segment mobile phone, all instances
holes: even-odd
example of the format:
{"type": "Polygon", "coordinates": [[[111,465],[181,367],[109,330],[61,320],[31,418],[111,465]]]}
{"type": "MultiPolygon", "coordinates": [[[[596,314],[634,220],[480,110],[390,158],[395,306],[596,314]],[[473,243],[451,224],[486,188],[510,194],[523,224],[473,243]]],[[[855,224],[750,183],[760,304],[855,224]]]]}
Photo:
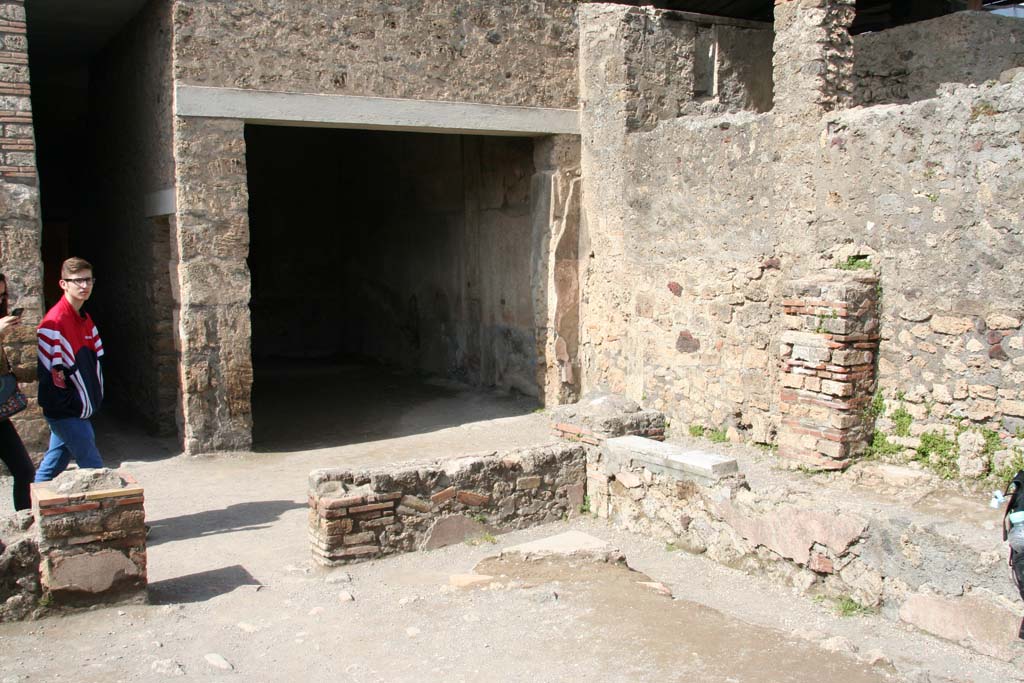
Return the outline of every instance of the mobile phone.
{"type": "Polygon", "coordinates": [[[24,310],[24,308],[22,307],[18,307],[11,311],[9,315],[19,317],[23,314],[24,310]]]}

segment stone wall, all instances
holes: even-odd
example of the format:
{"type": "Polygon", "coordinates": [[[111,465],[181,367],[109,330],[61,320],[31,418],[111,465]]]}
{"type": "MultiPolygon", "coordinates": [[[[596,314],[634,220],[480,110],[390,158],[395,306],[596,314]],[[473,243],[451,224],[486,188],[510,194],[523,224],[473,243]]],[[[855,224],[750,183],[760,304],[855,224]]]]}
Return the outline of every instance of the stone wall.
{"type": "MultiPolygon", "coordinates": [[[[964,536],[981,532],[975,525],[964,528],[901,506],[883,506],[874,497],[866,507],[839,482],[815,482],[803,487],[788,481],[755,488],[741,475],[730,475],[712,483],[699,483],[695,478],[671,476],[636,463],[614,468],[610,475],[603,466],[607,455],[592,448],[588,455],[588,494],[593,513],[626,529],[665,541],[667,549],[701,554],[720,563],[793,586],[799,592],[835,599],[846,599],[979,652],[1008,661],[1021,656],[1015,642],[1022,612],[1015,588],[1007,576],[1004,548],[996,535],[989,535],[990,541],[964,536]]],[[[865,478],[865,484],[877,490],[888,488],[884,480],[865,478]]],[[[905,478],[904,486],[916,486],[912,478],[905,478]]]]}
{"type": "Polygon", "coordinates": [[[536,171],[531,181],[531,205],[533,258],[531,276],[531,286],[537,345],[537,385],[541,387],[544,405],[553,406],[579,399],[580,372],[579,361],[580,291],[581,180],[580,175],[580,143],[576,136],[548,136],[534,141],[534,164],[536,171]]]}
{"type": "Polygon", "coordinates": [[[163,434],[175,434],[178,375],[172,319],[170,228],[167,219],[146,216],[145,196],[173,185],[170,4],[153,0],[113,39],[90,65],[89,113],[93,147],[90,160],[95,186],[89,201],[88,242],[98,284],[89,305],[108,352],[104,359],[107,392],[110,405],[141,419],[150,430],[163,434]]]}
{"type": "Polygon", "coordinates": [[[246,0],[228,3],[184,0],[175,3],[175,80],[180,83],[252,89],[569,108],[576,105],[576,3],[569,0],[539,0],[527,3],[495,3],[478,0],[377,2],[356,0],[340,3],[330,0],[246,0]]]}
{"type": "MultiPolygon", "coordinates": [[[[29,79],[28,50],[23,2],[17,0],[0,2],[0,271],[6,275],[9,294],[9,308],[25,307],[21,325],[7,333],[3,343],[24,391],[30,398],[30,408],[14,419],[20,434],[30,450],[42,448],[48,435],[48,429],[33,398],[36,392],[35,379],[36,351],[34,328],[42,316],[43,300],[42,275],[39,259],[41,228],[29,79]]],[[[0,471],[7,472],[1,463],[0,471]]]]}
{"type": "Polygon", "coordinates": [[[492,534],[558,520],[578,512],[584,502],[585,456],[581,445],[554,445],[427,463],[408,463],[384,469],[357,471],[342,469],[313,470],[309,478],[309,531],[313,556],[318,563],[330,566],[402,552],[432,549],[463,542],[486,542],[492,534]]]}
{"type": "MultiPolygon", "coordinates": [[[[816,106],[760,115],[745,113],[664,119],[651,132],[629,128],[630,114],[620,102],[637,97],[620,69],[628,43],[620,36],[635,8],[581,6],[581,78],[585,232],[583,246],[592,256],[583,275],[581,360],[584,390],[611,390],[670,414],[674,426],[693,424],[726,428],[732,438],[772,443],[778,424],[778,351],[784,282],[835,266],[867,267],[880,277],[882,314],[879,379],[888,414],[902,407],[914,417],[906,432],[912,439],[924,432],[1002,429],[1002,451],[1015,444],[1021,338],[1022,265],[1012,255],[1019,251],[1024,211],[1021,117],[1024,107],[1024,81],[945,89],[939,98],[906,105],[827,112],[829,97],[816,106]]],[[[775,98],[788,97],[787,82],[775,76],[775,98]]],[[[892,432],[885,416],[877,425],[892,432]]],[[[826,78],[815,87],[832,88],[826,78]]]]}
{"type": "Polygon", "coordinates": [[[174,291],[179,311],[177,326],[180,350],[182,401],[182,436],[186,452],[246,449],[251,443],[251,400],[252,376],[249,272],[245,259],[249,246],[248,202],[245,155],[244,122],[236,120],[176,117],[174,143],[177,212],[171,248],[178,264],[174,291]]]}
{"type": "Polygon", "coordinates": [[[1020,20],[985,12],[960,12],[938,18],[854,37],[854,74],[856,79],[855,100],[857,104],[865,105],[916,101],[933,97],[940,83],[965,83],[980,84],[987,80],[997,79],[1003,70],[1024,65],[1024,26],[1020,20]]]}

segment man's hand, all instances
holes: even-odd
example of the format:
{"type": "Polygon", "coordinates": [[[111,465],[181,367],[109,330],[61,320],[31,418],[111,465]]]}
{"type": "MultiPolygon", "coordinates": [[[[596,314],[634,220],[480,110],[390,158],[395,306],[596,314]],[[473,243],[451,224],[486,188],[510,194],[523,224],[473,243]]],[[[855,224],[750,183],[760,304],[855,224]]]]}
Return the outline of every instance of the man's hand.
{"type": "Polygon", "coordinates": [[[51,376],[53,383],[57,388],[64,389],[66,388],[66,380],[64,370],[61,366],[54,366],[51,370],[51,376]]]}

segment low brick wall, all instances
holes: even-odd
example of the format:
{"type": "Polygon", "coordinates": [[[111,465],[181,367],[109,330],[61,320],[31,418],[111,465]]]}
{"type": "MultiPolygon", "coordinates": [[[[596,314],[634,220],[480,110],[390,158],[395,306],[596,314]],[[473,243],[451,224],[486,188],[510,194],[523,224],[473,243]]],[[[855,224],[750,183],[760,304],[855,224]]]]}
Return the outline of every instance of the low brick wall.
{"type": "Polygon", "coordinates": [[[585,450],[579,444],[557,444],[502,453],[472,456],[447,461],[419,462],[372,470],[327,469],[315,470],[309,476],[309,532],[313,558],[322,565],[332,566],[402,552],[436,548],[482,536],[558,520],[579,511],[585,492],[585,450]]]}
{"type": "Polygon", "coordinates": [[[85,469],[65,472],[52,481],[32,485],[32,508],[41,559],[40,574],[44,603],[55,606],[80,606],[104,603],[146,601],[147,568],[144,491],[129,474],[107,469],[85,469]]]}

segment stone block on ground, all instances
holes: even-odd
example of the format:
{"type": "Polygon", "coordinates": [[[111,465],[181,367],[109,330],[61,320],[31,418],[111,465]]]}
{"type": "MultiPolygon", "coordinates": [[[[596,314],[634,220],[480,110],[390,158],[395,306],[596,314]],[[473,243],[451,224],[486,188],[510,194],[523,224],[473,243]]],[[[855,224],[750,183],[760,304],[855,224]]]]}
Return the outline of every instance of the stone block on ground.
{"type": "Polygon", "coordinates": [[[614,473],[630,465],[643,467],[655,473],[669,475],[679,480],[695,479],[708,483],[717,481],[724,477],[738,472],[738,466],[735,459],[706,451],[651,440],[635,436],[624,436],[606,440],[602,446],[602,453],[607,471],[614,473]]]}
{"type": "Polygon", "coordinates": [[[41,595],[41,588],[39,580],[39,558],[38,545],[32,527],[33,519],[28,511],[20,511],[0,518],[0,622],[19,620],[30,616],[37,606],[41,595]]]}
{"type": "Polygon", "coordinates": [[[563,519],[582,505],[586,480],[586,454],[580,444],[557,444],[429,462],[409,462],[372,470],[324,469],[312,471],[309,478],[309,535],[313,559],[322,565],[333,566],[401,552],[430,550],[520,528],[563,519]]]}
{"type": "Polygon", "coordinates": [[[534,560],[554,558],[577,559],[604,562],[624,562],[623,554],[607,542],[585,533],[577,531],[570,531],[534,541],[504,548],[497,557],[506,558],[513,556],[528,560],[534,560]]]}
{"type": "Polygon", "coordinates": [[[900,619],[925,631],[1004,661],[1010,661],[1021,654],[1017,636],[1024,610],[1003,598],[979,588],[962,596],[949,596],[926,593],[912,594],[899,608],[900,619]]]}
{"type": "Polygon", "coordinates": [[[609,393],[594,393],[586,396],[577,403],[559,406],[552,410],[553,429],[557,436],[571,440],[597,445],[605,439],[631,434],[659,440],[665,439],[665,415],[659,411],[642,409],[638,403],[621,395],[609,393]]]}

